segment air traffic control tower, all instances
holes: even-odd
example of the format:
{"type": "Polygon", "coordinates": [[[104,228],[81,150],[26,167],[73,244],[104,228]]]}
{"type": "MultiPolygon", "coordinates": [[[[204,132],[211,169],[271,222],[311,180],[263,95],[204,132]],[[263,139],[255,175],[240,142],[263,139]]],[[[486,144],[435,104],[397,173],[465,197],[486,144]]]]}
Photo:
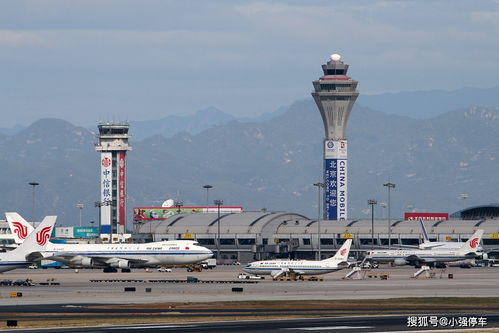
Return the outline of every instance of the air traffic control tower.
{"type": "Polygon", "coordinates": [[[312,83],[315,90],[312,94],[321,114],[325,129],[324,152],[324,211],[323,218],[329,220],[346,220],[348,216],[347,146],[345,131],[349,115],[359,94],[356,89],[358,82],[347,76],[349,65],[342,62],[340,54],[333,54],[328,62],[321,67],[325,75],[312,83]]]}
{"type": "Polygon", "coordinates": [[[133,149],[128,143],[129,135],[128,136],[129,125],[125,123],[102,123],[98,125],[99,133],[98,138],[99,142],[96,144],[95,149],[101,152],[100,161],[100,202],[95,203],[100,207],[100,231],[101,236],[109,236],[110,241],[113,234],[125,234],[126,228],[126,152],[133,149]]]}

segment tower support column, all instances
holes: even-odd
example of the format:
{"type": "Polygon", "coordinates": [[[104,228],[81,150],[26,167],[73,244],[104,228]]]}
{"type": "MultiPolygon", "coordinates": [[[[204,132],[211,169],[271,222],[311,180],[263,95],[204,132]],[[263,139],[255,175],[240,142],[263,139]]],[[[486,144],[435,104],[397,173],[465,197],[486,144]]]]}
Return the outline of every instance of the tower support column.
{"type": "Polygon", "coordinates": [[[348,216],[348,173],[347,142],[345,134],[349,115],[359,94],[356,89],[358,82],[347,76],[349,65],[341,61],[341,56],[334,53],[322,68],[324,75],[317,80],[313,81],[314,91],[312,95],[318,107],[323,121],[325,133],[324,148],[324,182],[325,186],[324,193],[324,219],[331,220],[346,220],[348,216]]]}
{"type": "Polygon", "coordinates": [[[103,123],[98,125],[99,131],[98,139],[99,141],[96,145],[96,150],[100,152],[101,156],[100,162],[101,166],[100,184],[101,188],[100,195],[100,233],[102,237],[107,238],[112,242],[113,234],[122,234],[126,233],[126,152],[132,149],[128,142],[130,136],[128,135],[129,125],[125,123],[103,123]]]}

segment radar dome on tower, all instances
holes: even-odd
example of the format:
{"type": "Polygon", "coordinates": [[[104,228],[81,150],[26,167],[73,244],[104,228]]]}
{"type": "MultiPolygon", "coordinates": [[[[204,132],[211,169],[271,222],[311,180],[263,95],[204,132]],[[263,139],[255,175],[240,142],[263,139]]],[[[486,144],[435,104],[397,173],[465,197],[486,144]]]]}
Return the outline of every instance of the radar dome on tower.
{"type": "Polygon", "coordinates": [[[332,61],[340,61],[341,57],[342,56],[336,53],[334,55],[333,53],[330,57],[332,61]]]}
{"type": "Polygon", "coordinates": [[[173,207],[174,205],[174,200],[172,199],[167,199],[169,200],[165,200],[162,204],[162,207],[168,208],[169,207],[173,207]]]}

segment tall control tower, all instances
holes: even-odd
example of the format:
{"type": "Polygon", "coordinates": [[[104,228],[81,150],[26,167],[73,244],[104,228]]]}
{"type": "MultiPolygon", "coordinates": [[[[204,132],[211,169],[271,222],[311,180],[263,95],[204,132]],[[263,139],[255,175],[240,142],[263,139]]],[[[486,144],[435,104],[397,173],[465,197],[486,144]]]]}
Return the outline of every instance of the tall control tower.
{"type": "Polygon", "coordinates": [[[110,235],[110,241],[112,234],[121,234],[125,233],[126,227],[126,152],[133,149],[128,143],[129,135],[128,136],[129,125],[125,123],[109,124],[111,123],[102,123],[98,125],[99,133],[98,137],[99,141],[96,145],[95,150],[101,152],[100,161],[101,170],[100,179],[101,190],[100,191],[101,199],[99,203],[100,209],[100,231],[101,235],[110,235]]]}
{"type": "Polygon", "coordinates": [[[313,82],[315,90],[312,94],[321,114],[325,129],[324,152],[324,218],[330,220],[347,220],[348,199],[347,172],[347,141],[345,135],[345,131],[349,115],[359,94],[356,90],[358,82],[346,76],[349,65],[342,62],[340,54],[332,54],[327,64],[322,65],[324,76],[313,82]]]}

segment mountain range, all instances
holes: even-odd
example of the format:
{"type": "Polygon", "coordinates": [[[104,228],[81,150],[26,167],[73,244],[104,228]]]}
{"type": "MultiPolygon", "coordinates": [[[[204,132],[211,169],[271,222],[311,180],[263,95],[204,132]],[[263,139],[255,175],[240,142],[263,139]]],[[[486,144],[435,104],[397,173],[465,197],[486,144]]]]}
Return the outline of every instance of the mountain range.
{"type": "MultiPolygon", "coordinates": [[[[155,130],[144,131],[152,135],[138,140],[135,131],[141,131],[141,123],[131,124],[133,150],[127,154],[128,215],[134,206],[155,206],[170,198],[183,201],[185,205],[206,205],[205,184],[213,185],[209,200],[222,199],[226,205],[243,206],[247,210],[280,210],[300,213],[312,218],[317,217],[317,189],[312,184],[322,179],[322,145],[324,130],[317,108],[311,98],[296,103],[272,116],[258,121],[227,119],[202,130],[180,131],[171,136],[154,134],[155,130]]],[[[400,218],[404,211],[452,212],[471,205],[486,204],[497,201],[499,148],[497,141],[499,130],[499,109],[495,107],[466,107],[443,113],[429,119],[419,119],[385,113],[357,105],[352,112],[347,129],[349,141],[349,215],[352,219],[369,217],[367,199],[387,200],[387,193],[382,184],[390,181],[397,184],[391,195],[392,218],[400,218]],[[466,201],[458,197],[462,192],[470,195],[466,201]]],[[[33,213],[32,187],[27,182],[37,181],[41,184],[35,188],[35,219],[47,214],[57,214],[62,225],[77,225],[79,211],[74,205],[84,203],[83,222],[97,221],[97,210],[94,205],[99,193],[99,158],[94,149],[95,133],[59,119],[41,119],[13,135],[0,134],[0,160],[2,171],[0,197],[4,211],[17,211],[30,218],[33,213]]],[[[386,209],[380,206],[376,207],[376,217],[386,217],[386,209]]],[[[214,109],[201,114],[197,117],[212,118],[214,109]]]]}
{"type": "MultiPolygon", "coordinates": [[[[472,106],[499,106],[499,86],[488,88],[464,88],[450,91],[442,90],[414,91],[368,95],[361,93],[356,104],[361,106],[391,114],[419,119],[426,119],[438,116],[440,114],[457,109],[472,106]]],[[[207,129],[234,120],[241,122],[256,122],[267,121],[285,112],[290,106],[289,105],[281,107],[276,110],[253,117],[236,117],[213,106],[200,110],[188,115],[170,115],[154,120],[133,120],[129,122],[134,131],[134,140],[138,141],[156,134],[169,137],[184,131],[193,134],[198,134],[207,129]]],[[[10,128],[0,127],[0,134],[14,135],[26,127],[18,124],[10,128]]],[[[92,124],[89,129],[94,130],[96,124],[92,124]]]]}
{"type": "Polygon", "coordinates": [[[357,103],[364,106],[391,114],[407,116],[418,119],[426,119],[431,118],[443,113],[465,107],[474,106],[499,106],[499,86],[486,88],[468,87],[450,91],[444,90],[413,91],[377,94],[373,95],[360,94],[357,103]]]}

